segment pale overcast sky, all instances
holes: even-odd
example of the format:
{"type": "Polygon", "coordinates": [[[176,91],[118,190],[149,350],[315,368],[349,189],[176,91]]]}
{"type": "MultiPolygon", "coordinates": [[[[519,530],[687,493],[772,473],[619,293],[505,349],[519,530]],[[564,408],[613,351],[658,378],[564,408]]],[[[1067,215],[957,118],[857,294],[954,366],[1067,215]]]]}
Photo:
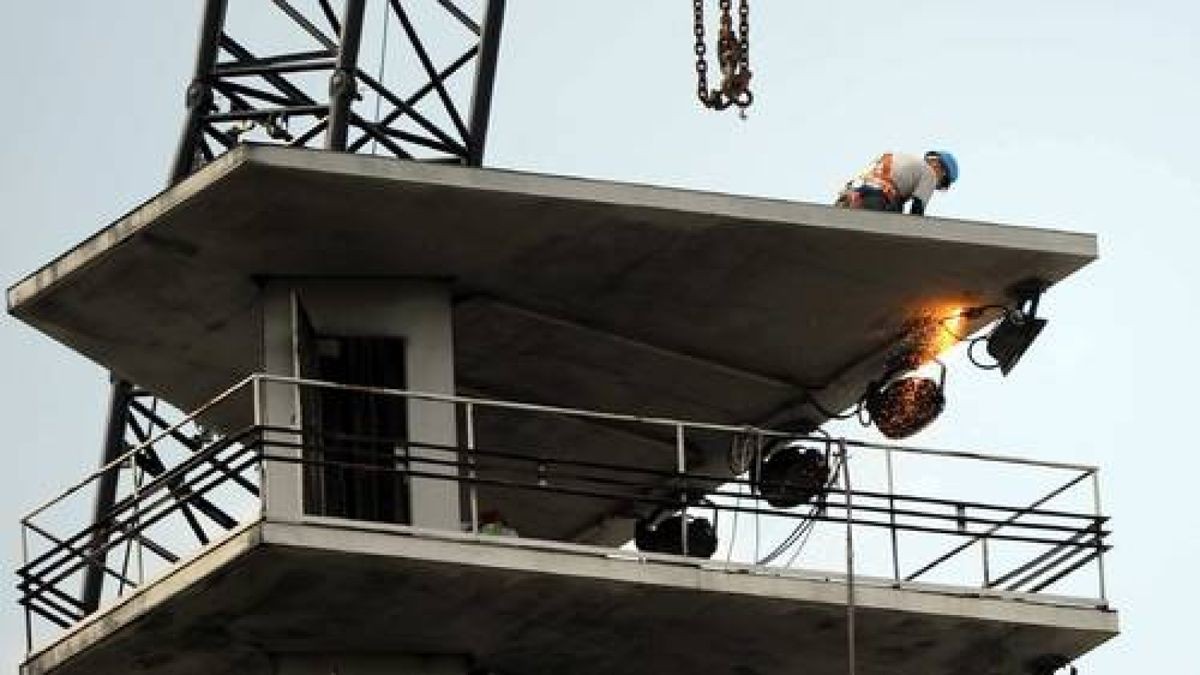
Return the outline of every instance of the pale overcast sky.
{"type": "MultiPolygon", "coordinates": [[[[1200,373],[1187,340],[1199,329],[1196,213],[1200,211],[1200,147],[1195,128],[1200,116],[1200,4],[1183,0],[1047,0],[818,3],[756,0],[753,4],[756,105],[747,121],[701,111],[694,102],[690,5],[666,0],[510,0],[487,161],[492,166],[827,203],[843,180],[880,151],[949,147],[960,159],[963,179],[954,191],[934,197],[931,214],[1090,232],[1100,236],[1101,259],[1054,290],[1043,303],[1051,325],[1010,379],[971,369],[955,358],[948,411],[920,443],[1099,465],[1116,548],[1108,560],[1109,596],[1122,614],[1122,635],[1079,663],[1086,675],[1196,671],[1192,611],[1200,601],[1193,579],[1200,534],[1183,498],[1196,491],[1200,460],[1190,427],[1200,373]]],[[[192,66],[200,1],[108,0],[101,2],[9,2],[0,26],[0,121],[4,142],[0,155],[0,270],[7,286],[162,188],[183,115],[183,94],[192,66]]],[[[0,411],[9,442],[0,500],[5,575],[17,566],[19,515],[94,468],[99,450],[107,385],[103,370],[8,317],[0,323],[0,411]]],[[[23,652],[21,618],[9,576],[0,593],[0,667],[13,668],[23,652]]]]}

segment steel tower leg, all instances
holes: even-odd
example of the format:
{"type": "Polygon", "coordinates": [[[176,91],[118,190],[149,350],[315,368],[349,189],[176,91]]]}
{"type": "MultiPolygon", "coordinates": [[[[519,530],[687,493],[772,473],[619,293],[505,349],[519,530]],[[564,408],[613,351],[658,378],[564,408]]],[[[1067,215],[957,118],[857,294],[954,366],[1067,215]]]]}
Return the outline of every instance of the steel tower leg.
{"type": "MultiPolygon", "coordinates": [[[[395,143],[403,141],[451,155],[453,161],[481,167],[486,143],[506,0],[487,0],[478,24],[453,0],[437,1],[455,19],[479,40],[453,62],[437,71],[398,1],[389,0],[394,11],[410,32],[411,43],[430,80],[405,98],[363,74],[361,79],[395,108],[384,119],[370,123],[356,119],[351,108],[359,88],[358,63],[367,0],[346,0],[340,22],[328,3],[321,2],[322,19],[338,38],[336,46],[319,25],[285,3],[278,3],[299,28],[329,49],[325,52],[254,55],[226,32],[228,0],[205,0],[194,67],[186,95],[186,117],[168,177],[168,185],[177,184],[218,153],[207,141],[229,150],[238,144],[237,134],[217,127],[234,123],[274,123],[275,119],[310,116],[318,121],[309,130],[295,136],[285,133],[270,138],[304,148],[324,130],[326,149],[357,153],[372,137],[401,157],[412,157],[395,143]],[[462,124],[458,106],[450,99],[444,82],[473,58],[477,60],[467,125],[462,124]],[[311,70],[331,67],[328,96],[309,94],[287,77],[292,70],[311,70]],[[458,128],[442,129],[416,110],[417,103],[436,90],[458,128]],[[263,82],[251,85],[218,64],[223,49],[235,64],[255,69],[263,82]],[[390,125],[405,118],[415,120],[427,135],[421,136],[390,125]],[[349,142],[351,127],[372,128],[374,134],[349,142]],[[231,110],[223,112],[217,110],[218,95],[229,99],[231,110]],[[452,138],[457,131],[462,142],[452,138]]],[[[135,384],[113,377],[100,466],[107,465],[126,450],[125,437],[134,414],[135,384]]],[[[96,610],[103,593],[104,576],[102,571],[109,534],[101,528],[91,542],[99,564],[87,567],[83,583],[83,598],[89,612],[96,610]]],[[[94,521],[99,523],[116,502],[119,472],[113,469],[100,478],[94,508],[94,521]]]]}
{"type": "Polygon", "coordinates": [[[467,164],[471,166],[482,166],[488,128],[501,35],[506,0],[488,0],[480,37],[480,51],[472,102],[467,164]]]}
{"type": "Polygon", "coordinates": [[[356,93],[356,79],[357,62],[362,32],[365,0],[347,0],[342,25],[340,47],[338,52],[336,68],[330,79],[330,104],[329,127],[326,146],[328,150],[346,151],[351,112],[350,107],[356,93]]]}
{"type": "MultiPolygon", "coordinates": [[[[124,437],[133,389],[131,383],[115,378],[111,387],[109,407],[101,459],[101,468],[117,458],[124,450],[124,437]]],[[[86,568],[83,584],[82,601],[86,611],[90,613],[98,608],[104,580],[103,568],[106,563],[106,546],[109,533],[102,529],[92,538],[91,547],[95,553],[95,562],[86,568]]],[[[118,485],[119,469],[114,469],[103,473],[99,479],[92,521],[98,524],[114,504],[118,485]]]]}
{"type": "MultiPolygon", "coordinates": [[[[193,75],[186,94],[187,113],[176,154],[168,179],[168,185],[173,185],[189,175],[192,171],[197,153],[203,117],[212,102],[210,75],[217,61],[220,38],[223,28],[228,0],[207,0],[203,14],[193,75]]],[[[125,450],[125,433],[128,422],[134,385],[113,375],[100,466],[106,466],[125,450]]],[[[97,610],[102,593],[104,580],[103,568],[107,557],[104,549],[109,534],[102,530],[93,538],[92,547],[96,554],[96,563],[87,568],[83,582],[82,600],[88,612],[97,610]]],[[[119,470],[112,470],[104,473],[99,479],[93,513],[93,522],[99,523],[115,503],[118,484],[119,470]]]]}
{"type": "Polygon", "coordinates": [[[211,74],[217,61],[221,35],[226,15],[227,0],[207,0],[203,15],[193,76],[186,93],[187,114],[169,179],[169,184],[173,185],[191,173],[195,164],[204,116],[213,102],[211,74]]]}

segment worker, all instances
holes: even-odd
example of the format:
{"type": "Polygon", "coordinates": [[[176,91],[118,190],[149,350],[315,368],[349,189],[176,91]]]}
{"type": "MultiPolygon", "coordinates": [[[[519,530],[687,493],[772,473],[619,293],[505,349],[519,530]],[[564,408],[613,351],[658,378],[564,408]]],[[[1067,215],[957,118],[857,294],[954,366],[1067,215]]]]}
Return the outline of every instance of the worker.
{"type": "Polygon", "coordinates": [[[928,151],[923,158],[914,155],[895,153],[884,153],[866,170],[848,183],[834,205],[844,208],[899,212],[903,212],[905,204],[911,202],[909,213],[915,215],[923,215],[934,190],[946,190],[958,179],[958,165],[953,155],[945,151],[928,151]]]}

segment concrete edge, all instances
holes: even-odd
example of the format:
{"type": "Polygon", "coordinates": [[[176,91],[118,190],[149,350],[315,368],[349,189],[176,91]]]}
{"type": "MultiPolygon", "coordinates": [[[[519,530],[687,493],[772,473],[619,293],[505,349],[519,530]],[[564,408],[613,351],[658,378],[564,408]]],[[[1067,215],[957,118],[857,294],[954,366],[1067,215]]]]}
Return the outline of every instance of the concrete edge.
{"type": "Polygon", "coordinates": [[[838,209],[824,205],[574,177],[547,175],[504,169],[458,167],[314,150],[250,144],[236,147],[181,182],[153,196],[106,227],[7,288],[8,312],[20,316],[24,305],[174,209],[239,168],[261,167],[278,170],[311,171],[368,179],[438,185],[443,187],[519,194],[550,199],[618,205],[682,213],[703,213],[736,219],[787,224],[822,223],[822,227],[882,236],[1057,253],[1082,258],[1080,268],[1098,256],[1097,236],[1090,234],[980,222],[838,209]]]}
{"type": "MultiPolygon", "coordinates": [[[[272,521],[257,518],[241,526],[221,541],[204,548],[138,590],[101,609],[57,639],[28,655],[20,668],[21,675],[39,675],[57,668],[98,642],[131,625],[263,545],[342,553],[413,559],[432,562],[588,578],[679,589],[726,593],[845,607],[849,586],[834,574],[822,578],[767,574],[707,566],[702,561],[672,560],[670,556],[639,556],[618,550],[569,544],[420,530],[412,527],[345,523],[307,518],[301,523],[272,521]]],[[[853,588],[856,606],[861,608],[948,615],[964,618],[1071,629],[1094,633],[1104,641],[1118,633],[1118,615],[1114,610],[1031,601],[1027,598],[995,596],[968,588],[892,586],[864,581],[853,588]]]]}
{"type": "Polygon", "coordinates": [[[20,317],[23,306],[36,299],[46,289],[63,281],[69,276],[92,263],[105,253],[127,241],[149,225],[246,164],[250,156],[249,146],[239,146],[177,184],[158,193],[133,208],[115,221],[7,288],[7,309],[12,314],[20,317]]]}
{"type": "MultiPolygon", "coordinates": [[[[845,581],[831,576],[822,579],[767,574],[700,566],[691,562],[623,555],[621,551],[584,546],[452,533],[427,533],[412,528],[384,530],[307,520],[301,523],[269,521],[263,525],[263,544],[334,552],[416,559],[432,562],[524,571],[719,593],[729,593],[845,607],[848,589],[845,581]]],[[[1118,633],[1117,612],[1091,607],[1031,602],[1028,598],[994,596],[975,589],[942,587],[920,588],[854,584],[855,605],[863,608],[949,615],[966,618],[1067,628],[1110,636],[1118,633]]]]}
{"type": "Polygon", "coordinates": [[[1099,256],[1096,234],[977,221],[865,211],[850,211],[825,205],[779,199],[559,175],[543,174],[498,168],[471,168],[415,162],[397,162],[387,158],[267,145],[244,146],[248,163],[283,170],[318,171],[362,178],[370,178],[494,192],[514,192],[539,197],[690,213],[703,213],[741,220],[755,220],[785,224],[820,223],[825,227],[885,236],[1054,252],[1093,260],[1099,256]]]}

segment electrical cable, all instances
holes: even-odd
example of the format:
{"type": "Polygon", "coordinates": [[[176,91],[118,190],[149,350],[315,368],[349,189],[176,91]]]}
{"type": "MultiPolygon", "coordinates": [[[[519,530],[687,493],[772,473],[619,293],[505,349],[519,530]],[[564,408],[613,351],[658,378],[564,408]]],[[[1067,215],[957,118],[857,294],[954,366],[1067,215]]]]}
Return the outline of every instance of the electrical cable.
{"type": "Polygon", "coordinates": [[[761,514],[762,508],[756,508],[754,514],[755,531],[754,544],[754,554],[752,559],[757,560],[759,555],[761,530],[760,529],[761,514]]]}
{"type": "MultiPolygon", "coordinates": [[[[824,507],[823,503],[819,503],[812,506],[800,524],[770,553],[761,559],[757,559],[757,551],[756,554],[757,564],[764,565],[771,563],[790,548],[802,537],[807,537],[806,530],[810,532],[815,522],[814,516],[824,507]]],[[[830,477],[824,486],[826,491],[832,488],[835,483],[840,467],[840,460],[831,468],[830,477]]]]}
{"type": "Polygon", "coordinates": [[[755,564],[762,565],[769,565],[794,545],[810,529],[815,521],[813,518],[817,512],[817,507],[811,507],[808,514],[804,516],[801,523],[796,526],[793,530],[776,548],[761,559],[757,560],[755,564]]]}
{"type": "Polygon", "coordinates": [[[980,361],[974,354],[976,346],[981,342],[985,342],[990,334],[973,340],[968,344],[967,353],[968,358],[973,365],[983,370],[991,370],[998,369],[1001,365],[998,361],[990,364],[980,361]]]}
{"type": "Polygon", "coordinates": [[[736,499],[733,517],[733,524],[731,530],[729,547],[728,548],[726,558],[727,564],[731,561],[736,539],[738,520],[741,508],[743,485],[738,483],[738,495],[736,499]]]}
{"type": "MultiPolygon", "coordinates": [[[[384,16],[383,17],[382,40],[377,81],[382,85],[384,81],[386,58],[388,50],[388,28],[390,21],[390,9],[387,3],[382,3],[384,16]]],[[[376,101],[374,115],[374,121],[377,126],[380,119],[382,92],[376,92],[376,101]]],[[[377,141],[372,137],[371,154],[375,156],[377,148],[377,141]]]]}
{"type": "Polygon", "coordinates": [[[791,569],[796,560],[807,544],[812,534],[815,530],[815,523],[818,522],[814,519],[809,522],[811,523],[800,542],[797,546],[793,554],[785,565],[785,569],[791,569]]]}
{"type": "Polygon", "coordinates": [[[1012,310],[1004,305],[991,304],[973,307],[962,310],[952,315],[943,317],[937,321],[942,330],[961,342],[971,339],[969,335],[962,335],[951,329],[947,324],[951,320],[959,318],[972,319],[976,319],[982,317],[984,313],[990,310],[998,310],[1001,315],[996,318],[1007,317],[1012,310]]]}
{"type": "Polygon", "coordinates": [[[751,447],[753,439],[754,445],[761,446],[761,435],[753,427],[745,427],[744,431],[733,436],[727,461],[730,470],[735,476],[740,475],[748,471],[755,457],[755,450],[751,447]]]}

